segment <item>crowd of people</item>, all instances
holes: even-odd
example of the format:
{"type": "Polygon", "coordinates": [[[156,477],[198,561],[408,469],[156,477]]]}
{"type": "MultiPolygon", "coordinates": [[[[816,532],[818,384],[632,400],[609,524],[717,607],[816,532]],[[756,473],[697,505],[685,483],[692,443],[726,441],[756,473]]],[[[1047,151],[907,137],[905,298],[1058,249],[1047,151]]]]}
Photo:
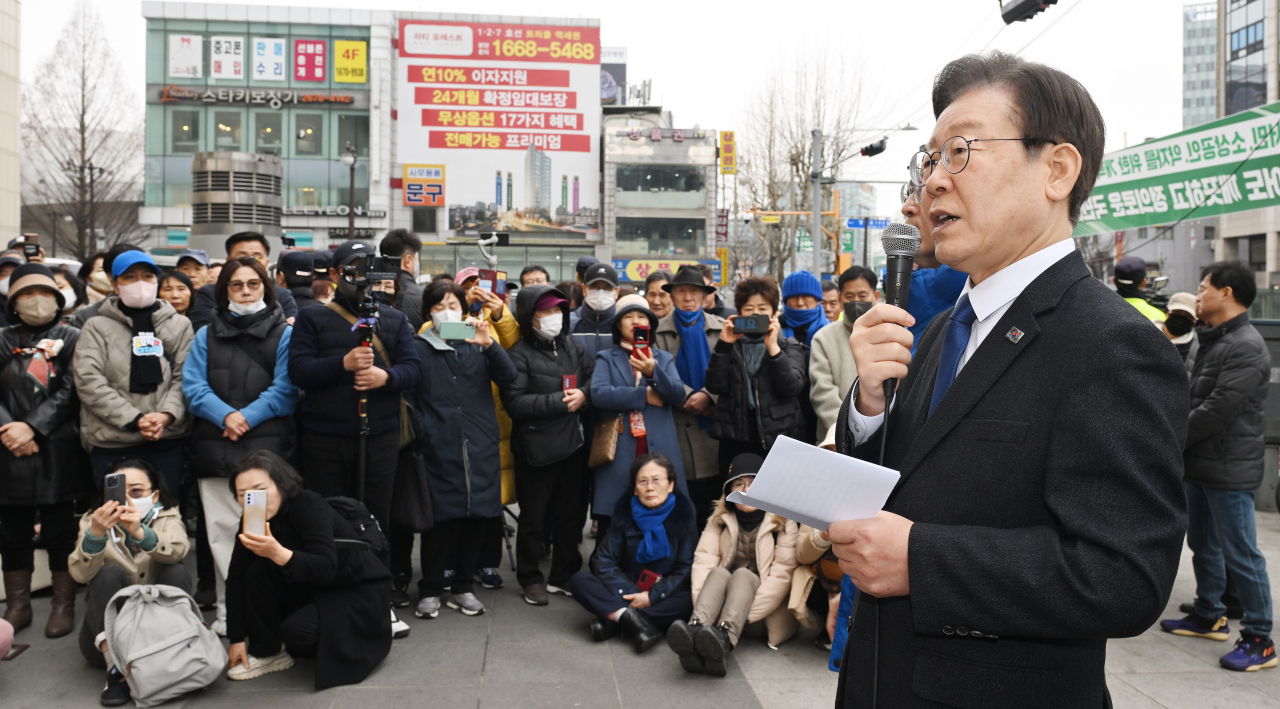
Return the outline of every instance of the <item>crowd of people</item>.
{"type": "MultiPolygon", "coordinates": [[[[747,636],[776,647],[807,626],[838,669],[856,589],[841,569],[825,532],[725,498],[748,488],[780,435],[835,450],[841,407],[859,375],[849,342],[854,323],[882,298],[875,272],[856,265],[826,283],[806,272],[740,279],[726,305],[708,267],[688,265],[625,286],[611,265],[583,256],[573,281],[552,286],[547,269],[531,264],[504,290],[483,286],[479,269],[422,277],[418,236],[394,229],[376,249],[399,264],[398,278],[363,286],[354,264],[375,250],[370,243],[350,240],[331,251],[272,254],[268,239],[248,231],[228,238],[223,263],[189,249],[168,272],[137,246],[118,244],[72,273],[10,251],[0,254],[0,302],[9,323],[0,332],[0,543],[6,604],[0,639],[35,622],[30,601],[36,544],[48,552],[53,604],[44,634],[55,639],[75,630],[77,585],[87,585],[79,637],[84,659],[108,674],[101,702],[114,707],[131,699],[125,672],[114,664],[106,618],[120,589],[155,583],[176,587],[214,614],[209,628],[229,641],[227,678],[248,680],[291,667],[295,656],[317,657],[316,687],[360,683],[411,629],[395,608],[429,620],[448,608],[473,617],[487,610],[475,586],[499,590],[506,513],[516,521],[514,559],[519,594],[531,606],[548,606],[551,595],[569,596],[590,613],[589,635],[598,642],[621,635],[641,654],[664,639],[686,671],[724,677],[730,652],[747,636]],[[266,501],[263,534],[248,527],[250,497],[266,501]],[[420,535],[420,578],[412,595],[414,535],[420,535]],[[195,578],[182,562],[194,550],[195,578]],[[582,553],[584,529],[595,547],[582,553]],[[461,339],[450,324],[471,326],[461,339]]],[[[1198,593],[1185,618],[1161,624],[1171,634],[1226,640],[1229,616],[1244,617],[1244,670],[1258,648],[1272,648],[1269,585],[1251,520],[1269,357],[1246,312],[1255,291],[1248,266],[1222,262],[1207,269],[1198,295],[1175,294],[1165,310],[1148,302],[1145,262],[1129,257],[1115,264],[1118,292],[1158,326],[1186,362],[1192,399],[1186,470],[1198,593]]],[[[927,192],[906,189],[902,214],[923,234],[908,305],[914,334],[955,304],[968,278],[934,258],[927,192]]]]}

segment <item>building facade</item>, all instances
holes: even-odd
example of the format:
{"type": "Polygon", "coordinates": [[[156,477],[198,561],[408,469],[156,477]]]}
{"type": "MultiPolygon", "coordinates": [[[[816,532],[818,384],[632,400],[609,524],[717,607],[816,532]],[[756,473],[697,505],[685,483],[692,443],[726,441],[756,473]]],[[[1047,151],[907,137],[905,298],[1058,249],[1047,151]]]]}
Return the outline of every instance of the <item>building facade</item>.
{"type": "Polygon", "coordinates": [[[19,129],[21,110],[20,53],[20,30],[21,4],[19,0],[0,0],[0,126],[8,126],[0,132],[0,239],[5,245],[19,234],[21,218],[20,173],[20,133],[19,129]]]}
{"type": "Polygon", "coordinates": [[[1184,50],[1183,81],[1183,129],[1189,129],[1217,118],[1216,64],[1217,24],[1217,5],[1204,3],[1183,6],[1183,44],[1184,50]]]}

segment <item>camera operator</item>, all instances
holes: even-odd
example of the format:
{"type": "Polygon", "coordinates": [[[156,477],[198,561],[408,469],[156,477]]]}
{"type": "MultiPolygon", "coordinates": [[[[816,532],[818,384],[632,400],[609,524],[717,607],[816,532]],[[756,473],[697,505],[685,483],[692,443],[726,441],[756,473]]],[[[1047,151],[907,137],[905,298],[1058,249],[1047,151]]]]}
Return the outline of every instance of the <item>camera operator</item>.
{"type": "Polygon", "coordinates": [[[357,482],[359,439],[359,400],[366,396],[369,428],[366,447],[364,503],[385,529],[389,529],[392,486],[401,439],[401,394],[412,391],[420,376],[421,364],[406,317],[395,309],[375,304],[369,281],[357,275],[357,259],[374,255],[370,245],[352,239],[337,247],[330,272],[338,291],[329,305],[300,310],[291,338],[288,371],[293,382],[304,391],[299,444],[299,460],[306,487],[325,496],[360,497],[357,482]],[[360,346],[360,336],[353,328],[359,318],[376,319],[373,347],[360,346]]]}
{"type": "MultiPolygon", "coordinates": [[[[250,258],[256,260],[265,267],[269,265],[270,246],[265,236],[256,232],[239,232],[228,237],[224,243],[228,261],[240,258],[250,258]]],[[[219,276],[213,274],[211,265],[208,284],[199,289],[187,314],[191,321],[193,332],[210,323],[216,311],[215,282],[219,276]]],[[[276,286],[277,301],[282,308],[288,321],[292,324],[298,312],[298,307],[291,292],[286,288],[276,286]]]]}

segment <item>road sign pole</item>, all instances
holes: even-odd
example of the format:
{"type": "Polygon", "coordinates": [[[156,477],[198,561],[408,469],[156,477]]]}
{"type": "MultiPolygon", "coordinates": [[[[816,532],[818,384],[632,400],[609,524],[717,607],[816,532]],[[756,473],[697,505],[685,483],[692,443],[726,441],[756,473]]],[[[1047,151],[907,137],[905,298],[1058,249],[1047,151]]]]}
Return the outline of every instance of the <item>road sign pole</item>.
{"type": "Polygon", "coordinates": [[[810,232],[812,246],[813,258],[811,270],[815,277],[821,279],[822,269],[822,247],[823,243],[821,226],[822,196],[821,171],[822,163],[822,132],[819,128],[812,131],[813,141],[811,169],[812,197],[811,196],[812,222],[810,232]]]}

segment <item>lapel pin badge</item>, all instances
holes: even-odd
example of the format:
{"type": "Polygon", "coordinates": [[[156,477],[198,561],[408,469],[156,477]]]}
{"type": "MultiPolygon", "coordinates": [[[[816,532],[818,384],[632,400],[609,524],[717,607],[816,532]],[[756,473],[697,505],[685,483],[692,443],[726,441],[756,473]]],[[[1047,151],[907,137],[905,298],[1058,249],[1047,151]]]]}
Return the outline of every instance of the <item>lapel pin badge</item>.
{"type": "Polygon", "coordinates": [[[1025,333],[1016,327],[1011,327],[1007,333],[1006,338],[1013,343],[1017,344],[1025,333]]]}

